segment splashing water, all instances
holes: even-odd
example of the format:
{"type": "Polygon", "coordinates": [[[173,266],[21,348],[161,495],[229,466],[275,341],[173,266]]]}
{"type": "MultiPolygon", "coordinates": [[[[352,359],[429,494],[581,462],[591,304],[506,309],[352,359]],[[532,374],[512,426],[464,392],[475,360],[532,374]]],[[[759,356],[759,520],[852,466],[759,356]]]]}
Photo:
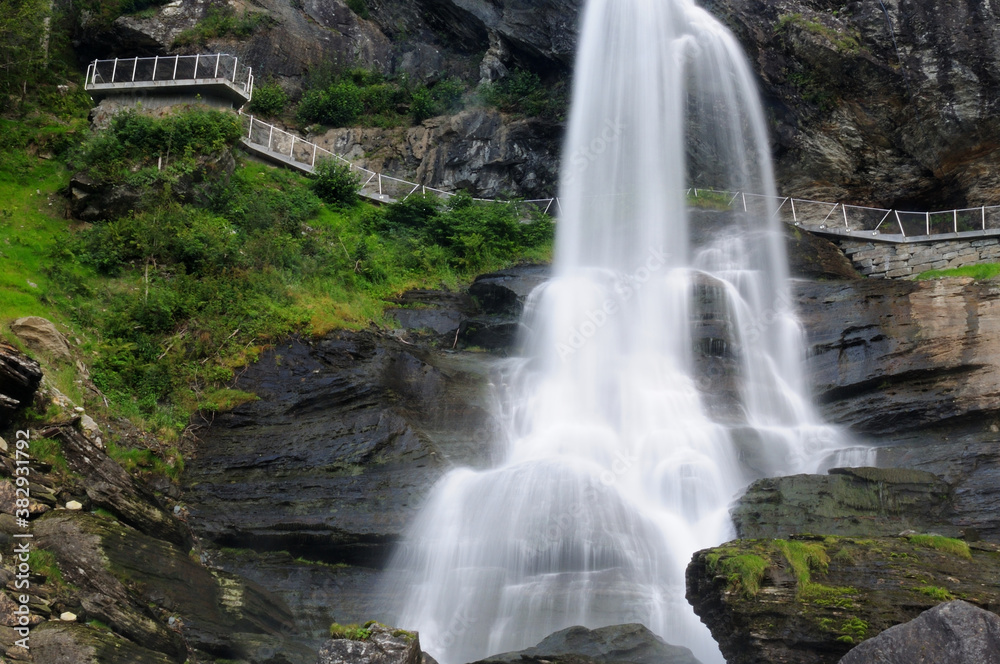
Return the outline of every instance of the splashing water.
{"type": "Polygon", "coordinates": [[[686,0],[589,0],[584,14],[563,167],[554,278],[530,296],[524,316],[527,358],[509,362],[496,380],[504,425],[499,462],[489,470],[456,469],[438,482],[392,565],[406,579],[404,608],[397,624],[420,632],[423,647],[445,664],[458,664],[533,645],[552,632],[576,624],[591,627],[639,621],[672,643],[688,646],[706,664],[723,661],[716,645],[684,600],[684,569],[694,551],[721,543],[733,535],[727,507],[753,478],[828,468],[844,442],[813,413],[802,372],[803,334],[791,312],[782,236],[767,196],[747,196],[737,212],[689,211],[685,185],[710,180],[717,188],[774,195],[763,117],[750,74],[733,36],[707,13],[686,0]]]}

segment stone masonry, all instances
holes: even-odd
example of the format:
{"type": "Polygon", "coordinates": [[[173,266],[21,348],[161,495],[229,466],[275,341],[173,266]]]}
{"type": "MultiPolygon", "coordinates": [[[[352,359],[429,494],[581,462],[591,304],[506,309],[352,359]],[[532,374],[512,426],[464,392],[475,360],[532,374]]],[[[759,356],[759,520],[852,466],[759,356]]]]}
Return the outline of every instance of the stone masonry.
{"type": "Polygon", "coordinates": [[[863,275],[875,278],[911,278],[927,270],[948,269],[981,263],[1000,261],[1000,238],[992,238],[953,240],[930,242],[896,243],[847,239],[835,239],[836,243],[852,262],[856,269],[863,275]]]}

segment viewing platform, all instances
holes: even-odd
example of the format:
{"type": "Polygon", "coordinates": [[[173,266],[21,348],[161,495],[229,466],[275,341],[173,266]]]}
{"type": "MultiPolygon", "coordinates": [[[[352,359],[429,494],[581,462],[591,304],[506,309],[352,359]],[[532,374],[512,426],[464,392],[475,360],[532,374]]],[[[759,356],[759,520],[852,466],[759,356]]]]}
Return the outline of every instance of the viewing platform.
{"type": "Polygon", "coordinates": [[[251,99],[254,82],[252,68],[241,65],[236,56],[225,54],[200,54],[120,59],[96,60],[89,65],[86,73],[85,88],[97,102],[109,96],[140,93],[159,95],[212,96],[231,103],[236,108],[240,108],[251,99]]]}

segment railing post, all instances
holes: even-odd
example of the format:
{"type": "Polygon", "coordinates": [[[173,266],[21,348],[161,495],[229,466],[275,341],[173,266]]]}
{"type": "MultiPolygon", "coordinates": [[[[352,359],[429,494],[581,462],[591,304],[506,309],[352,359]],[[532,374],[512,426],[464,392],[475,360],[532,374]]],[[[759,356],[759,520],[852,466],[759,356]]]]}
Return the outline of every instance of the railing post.
{"type": "Polygon", "coordinates": [[[897,209],[894,213],[896,217],[897,223],[900,229],[900,234],[904,237],[906,237],[905,232],[905,230],[902,225],[898,210],[897,209]]]}
{"type": "Polygon", "coordinates": [[[236,76],[238,60],[238,57],[234,57],[233,66],[232,82],[235,84],[236,80],[236,76]]]}
{"type": "Polygon", "coordinates": [[[790,199],[791,207],[793,215],[793,223],[798,223],[797,221],[797,217],[795,208],[794,203],[794,199],[790,199]]]}
{"type": "Polygon", "coordinates": [[[379,196],[382,196],[382,177],[380,172],[378,175],[379,192],[379,196]]]}
{"type": "Polygon", "coordinates": [[[957,225],[957,209],[956,209],[954,210],[953,211],[954,231],[957,235],[958,232],[957,225]]]}
{"type": "Polygon", "coordinates": [[[198,77],[199,54],[196,54],[195,58],[194,73],[193,79],[197,79],[198,77]]]}
{"type": "Polygon", "coordinates": [[[134,82],[137,68],[138,57],[134,58],[134,63],[132,75],[132,82],[134,82]]]}
{"type": "Polygon", "coordinates": [[[749,211],[748,210],[745,195],[745,193],[741,193],[742,202],[744,211],[745,212],[749,211]]]}
{"type": "Polygon", "coordinates": [[[218,78],[218,71],[221,57],[221,53],[217,53],[217,59],[213,78],[218,78]]]}
{"type": "Polygon", "coordinates": [[[929,211],[925,212],[926,236],[930,236],[929,217],[929,211]]]}
{"type": "Polygon", "coordinates": [[[983,231],[985,234],[986,228],[986,221],[985,210],[985,206],[983,206],[982,209],[982,225],[983,231]]]}
{"type": "Polygon", "coordinates": [[[313,145],[312,157],[310,166],[314,168],[315,165],[316,155],[318,147],[315,143],[311,144],[313,145]]]}
{"type": "MultiPolygon", "coordinates": [[[[111,79],[111,83],[114,83],[115,79],[118,61],[118,59],[116,56],[114,63],[112,75],[111,79]]],[[[95,70],[96,72],[96,67],[95,70]]]]}
{"type": "Polygon", "coordinates": [[[154,66],[152,74],[151,82],[155,81],[156,72],[158,63],[158,56],[155,56],[154,61],[154,66]]]}
{"type": "Polygon", "coordinates": [[[268,150],[270,151],[271,149],[274,125],[269,125],[269,129],[268,150]]]}
{"type": "Polygon", "coordinates": [[[175,56],[175,62],[173,70],[172,79],[172,80],[176,80],[176,74],[180,55],[176,55],[178,56],[175,56]]]}
{"type": "Polygon", "coordinates": [[[248,139],[249,141],[252,137],[253,122],[254,118],[251,114],[250,118],[248,134],[248,139]]]}
{"type": "Polygon", "coordinates": [[[846,205],[841,204],[845,225],[845,230],[848,232],[852,231],[851,230],[849,226],[847,215],[846,205]]]}
{"type": "Polygon", "coordinates": [[[296,139],[296,135],[292,135],[292,138],[290,150],[290,158],[294,160],[294,144],[296,139]]]}

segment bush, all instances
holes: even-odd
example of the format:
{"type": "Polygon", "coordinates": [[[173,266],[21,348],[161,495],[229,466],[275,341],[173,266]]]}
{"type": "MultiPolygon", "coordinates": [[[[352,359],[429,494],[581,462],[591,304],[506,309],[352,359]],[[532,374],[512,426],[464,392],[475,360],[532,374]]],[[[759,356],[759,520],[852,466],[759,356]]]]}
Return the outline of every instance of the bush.
{"type": "Polygon", "coordinates": [[[299,105],[297,116],[300,123],[307,124],[313,122],[334,126],[350,126],[364,111],[364,106],[362,102],[360,90],[352,81],[346,80],[331,86],[324,90],[312,90],[305,93],[299,105]]]}
{"type": "Polygon", "coordinates": [[[410,108],[410,113],[414,122],[418,123],[434,115],[435,113],[435,105],[430,90],[425,87],[419,87],[413,93],[411,97],[410,108]]]}
{"type": "Polygon", "coordinates": [[[316,164],[314,173],[315,179],[312,184],[313,192],[326,203],[346,207],[353,206],[358,200],[359,179],[357,175],[351,172],[349,165],[333,159],[321,159],[316,164]]]}
{"type": "Polygon", "coordinates": [[[348,7],[357,15],[364,19],[368,19],[370,15],[366,0],[347,0],[348,7]]]}
{"type": "Polygon", "coordinates": [[[225,6],[221,8],[213,6],[208,9],[204,18],[195,26],[180,33],[174,40],[174,46],[187,46],[204,44],[211,40],[228,37],[239,39],[245,39],[259,29],[263,29],[275,24],[275,19],[265,12],[245,12],[238,16],[232,8],[225,6]]]}
{"type": "Polygon", "coordinates": [[[277,82],[272,79],[261,84],[255,85],[253,91],[253,95],[249,105],[249,110],[254,113],[258,113],[267,116],[277,116],[283,111],[287,104],[288,98],[285,92],[277,82]]]}
{"type": "Polygon", "coordinates": [[[485,103],[497,107],[501,111],[551,119],[561,119],[565,114],[568,102],[564,85],[560,84],[551,87],[544,85],[537,75],[525,70],[515,69],[500,81],[482,86],[480,91],[485,103]]]}

